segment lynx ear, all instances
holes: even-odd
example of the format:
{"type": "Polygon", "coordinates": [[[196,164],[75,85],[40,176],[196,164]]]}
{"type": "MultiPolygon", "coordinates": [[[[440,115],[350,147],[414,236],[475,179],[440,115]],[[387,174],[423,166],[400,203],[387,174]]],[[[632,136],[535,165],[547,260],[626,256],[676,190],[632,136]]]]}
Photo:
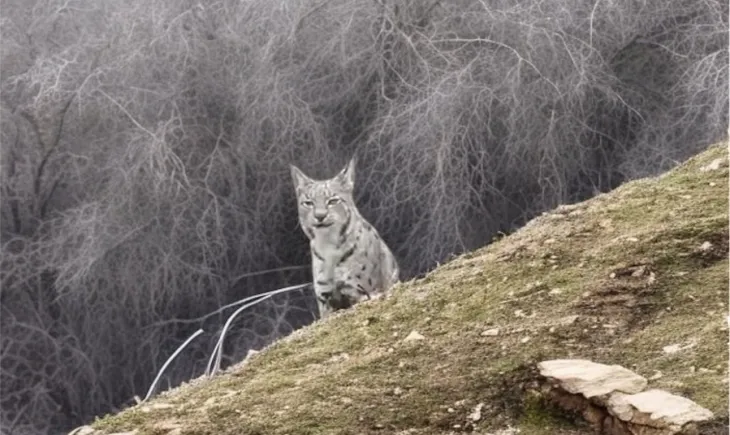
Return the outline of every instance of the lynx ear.
{"type": "Polygon", "coordinates": [[[298,189],[308,184],[312,184],[312,179],[306,176],[300,169],[293,165],[290,165],[290,169],[295,188],[298,189]]]}
{"type": "Polygon", "coordinates": [[[355,175],[355,168],[357,160],[354,155],[352,158],[341,172],[336,177],[345,185],[351,189],[354,187],[355,175]]]}

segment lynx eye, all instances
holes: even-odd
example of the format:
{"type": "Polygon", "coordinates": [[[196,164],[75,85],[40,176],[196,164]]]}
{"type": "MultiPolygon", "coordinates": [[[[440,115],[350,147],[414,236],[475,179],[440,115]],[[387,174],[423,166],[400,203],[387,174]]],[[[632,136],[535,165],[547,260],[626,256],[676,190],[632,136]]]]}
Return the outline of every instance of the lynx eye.
{"type": "Polygon", "coordinates": [[[307,207],[313,207],[314,204],[313,201],[309,200],[304,200],[300,203],[304,206],[307,207]]]}
{"type": "Polygon", "coordinates": [[[329,199],[328,198],[327,204],[328,206],[332,206],[340,203],[341,201],[341,199],[337,197],[333,197],[329,199]]]}

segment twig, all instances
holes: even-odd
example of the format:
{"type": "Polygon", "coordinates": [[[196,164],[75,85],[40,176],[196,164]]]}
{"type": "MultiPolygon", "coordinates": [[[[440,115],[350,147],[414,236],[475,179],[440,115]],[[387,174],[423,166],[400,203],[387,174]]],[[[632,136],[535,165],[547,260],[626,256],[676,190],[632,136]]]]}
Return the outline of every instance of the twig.
{"type": "Polygon", "coordinates": [[[162,375],[167,367],[178,354],[196,337],[204,332],[202,329],[199,329],[191,336],[180,346],[176,350],[165,362],[155,378],[142,402],[148,400],[153,393],[162,375]]]}

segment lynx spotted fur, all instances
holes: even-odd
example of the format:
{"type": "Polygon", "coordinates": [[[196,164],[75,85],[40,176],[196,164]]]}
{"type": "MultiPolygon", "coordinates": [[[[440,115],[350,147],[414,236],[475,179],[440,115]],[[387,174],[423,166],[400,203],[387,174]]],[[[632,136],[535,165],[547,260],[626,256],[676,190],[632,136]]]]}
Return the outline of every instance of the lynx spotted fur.
{"type": "Polygon", "coordinates": [[[291,165],[291,172],[295,187],[298,203],[299,221],[303,231],[310,241],[313,281],[321,319],[337,310],[345,309],[361,301],[382,296],[399,278],[399,269],[395,258],[374,227],[361,216],[353,200],[355,159],[353,158],[340,173],[327,180],[315,180],[308,177],[295,166],[291,165]]]}

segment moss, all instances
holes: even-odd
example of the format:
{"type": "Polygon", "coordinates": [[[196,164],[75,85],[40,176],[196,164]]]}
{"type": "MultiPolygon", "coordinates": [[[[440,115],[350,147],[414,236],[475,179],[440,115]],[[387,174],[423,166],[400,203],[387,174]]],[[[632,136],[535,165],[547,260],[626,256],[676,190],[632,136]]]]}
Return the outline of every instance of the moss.
{"type": "Polygon", "coordinates": [[[727,145],[716,146],[661,177],[635,181],[583,203],[565,206],[536,218],[519,231],[488,246],[456,258],[420,279],[399,284],[388,299],[361,304],[328,320],[308,326],[255,356],[247,365],[232,368],[215,379],[197,381],[154,398],[149,405],[165,403],[175,406],[142,413],[139,406],[97,421],[94,426],[107,432],[138,429],[140,435],[157,433],[161,421],[178,421],[183,434],[380,434],[384,433],[439,434],[467,428],[476,432],[515,426],[527,433],[583,433],[566,417],[547,408],[542,400],[529,395],[527,385],[534,380],[534,364],[543,359],[574,357],[625,365],[652,379],[650,385],[686,395],[715,412],[719,419],[727,418],[727,374],[728,204],[727,165],[711,172],[699,169],[716,158],[727,159],[727,145]],[[481,419],[474,424],[467,416],[482,402],[481,419]],[[413,329],[426,337],[422,341],[403,341],[413,329]],[[685,346],[678,353],[666,354],[664,346],[685,346]],[[483,330],[499,328],[499,335],[482,335],[483,330]]]}

